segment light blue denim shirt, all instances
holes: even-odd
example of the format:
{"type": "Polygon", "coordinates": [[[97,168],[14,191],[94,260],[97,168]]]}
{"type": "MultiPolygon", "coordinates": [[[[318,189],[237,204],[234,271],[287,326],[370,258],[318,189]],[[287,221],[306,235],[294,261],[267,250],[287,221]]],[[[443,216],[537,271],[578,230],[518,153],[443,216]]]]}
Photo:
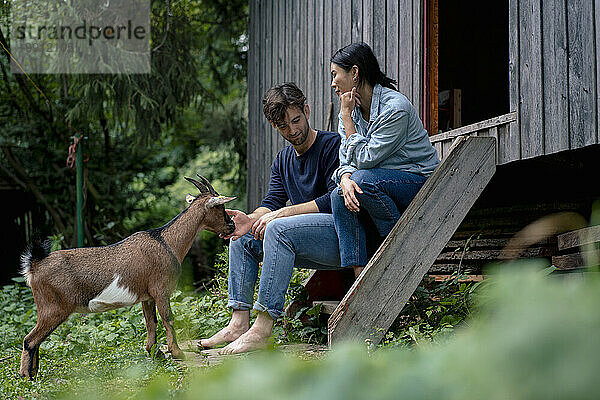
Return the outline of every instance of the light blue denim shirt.
{"type": "Polygon", "coordinates": [[[437,152],[430,142],[429,137],[414,107],[404,95],[394,90],[375,84],[372,97],[369,122],[364,120],[359,108],[355,107],[352,113],[352,118],[357,132],[347,138],[340,113],[339,118],[338,131],[341,136],[341,143],[339,151],[340,165],[332,175],[332,179],[339,184],[342,175],[348,172],[352,173],[358,169],[368,169],[375,168],[396,169],[426,176],[430,175],[439,163],[437,152]]]}

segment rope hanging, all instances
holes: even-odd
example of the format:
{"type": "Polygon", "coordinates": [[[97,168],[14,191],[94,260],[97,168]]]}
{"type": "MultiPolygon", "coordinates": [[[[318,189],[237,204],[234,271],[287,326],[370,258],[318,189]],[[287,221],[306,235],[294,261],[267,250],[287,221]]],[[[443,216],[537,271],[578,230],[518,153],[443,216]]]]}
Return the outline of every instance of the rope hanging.
{"type": "MultiPolygon", "coordinates": [[[[76,157],[77,145],[78,147],[80,140],[84,137],[81,135],[77,136],[73,136],[73,144],[70,145],[68,149],[68,156],[66,162],[67,169],[68,168],[73,168],[76,164],[76,157]]],[[[84,157],[83,162],[88,162],[89,160],[89,155],[84,153],[84,157]]]]}

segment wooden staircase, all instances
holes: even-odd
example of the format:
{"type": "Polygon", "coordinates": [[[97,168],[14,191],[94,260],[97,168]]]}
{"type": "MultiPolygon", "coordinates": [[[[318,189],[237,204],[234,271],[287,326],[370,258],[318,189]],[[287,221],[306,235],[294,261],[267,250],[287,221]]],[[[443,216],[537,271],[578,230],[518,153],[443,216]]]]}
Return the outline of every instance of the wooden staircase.
{"type": "Polygon", "coordinates": [[[380,341],[466,215],[496,171],[496,140],[492,137],[471,137],[463,136],[456,139],[452,150],[426,182],[408,208],[334,311],[328,321],[328,337],[330,345],[346,340],[370,340],[375,344],[380,341]]]}
{"type": "Polygon", "coordinates": [[[557,236],[558,242],[558,250],[562,253],[552,257],[552,264],[560,271],[568,271],[592,267],[596,267],[600,265],[600,225],[596,225],[564,233],[557,236]]]}

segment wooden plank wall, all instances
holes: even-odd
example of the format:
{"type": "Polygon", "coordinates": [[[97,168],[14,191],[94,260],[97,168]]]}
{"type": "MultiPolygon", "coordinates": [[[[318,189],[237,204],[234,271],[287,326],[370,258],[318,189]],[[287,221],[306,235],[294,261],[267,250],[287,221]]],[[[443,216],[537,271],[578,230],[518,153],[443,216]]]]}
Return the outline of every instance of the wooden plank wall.
{"type": "MultiPolygon", "coordinates": [[[[423,93],[422,76],[422,0],[250,0],[250,42],[248,87],[249,105],[248,146],[248,210],[254,209],[266,193],[272,158],[286,144],[276,131],[272,129],[263,116],[261,100],[265,91],[276,83],[293,80],[305,93],[312,111],[309,123],[317,129],[325,129],[330,102],[333,106],[332,130],[336,130],[339,102],[330,87],[329,60],[335,50],[354,41],[365,41],[370,44],[386,73],[398,81],[398,87],[413,103],[420,113],[423,93]]],[[[497,158],[500,164],[600,143],[598,133],[600,82],[600,1],[560,0],[506,0],[509,11],[509,77],[510,111],[516,113],[517,120],[497,134],[503,139],[497,158]]]]}
{"type": "Polygon", "coordinates": [[[599,84],[598,80],[599,60],[600,1],[558,0],[509,0],[509,56],[510,102],[511,112],[518,112],[518,123],[511,126],[509,154],[504,160],[506,162],[539,156],[600,143],[598,136],[598,120],[600,113],[598,106],[599,84]]]}
{"type": "Polygon", "coordinates": [[[414,103],[416,110],[421,110],[421,56],[422,28],[420,22],[422,6],[420,0],[250,0],[248,83],[249,108],[248,137],[248,211],[252,210],[259,205],[267,190],[270,172],[270,165],[277,152],[287,144],[265,119],[262,110],[262,96],[267,89],[280,82],[293,81],[304,91],[311,109],[310,124],[317,129],[326,129],[329,107],[333,103],[332,131],[337,129],[339,102],[330,87],[330,56],[341,47],[354,41],[364,41],[370,45],[387,75],[398,81],[398,88],[414,103]]]}

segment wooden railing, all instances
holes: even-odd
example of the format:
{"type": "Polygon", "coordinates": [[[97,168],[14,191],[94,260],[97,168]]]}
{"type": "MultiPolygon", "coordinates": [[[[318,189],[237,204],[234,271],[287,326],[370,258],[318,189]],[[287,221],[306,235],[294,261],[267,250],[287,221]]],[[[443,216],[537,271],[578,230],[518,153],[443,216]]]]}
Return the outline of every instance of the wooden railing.
{"type": "Polygon", "coordinates": [[[497,163],[501,163],[511,161],[509,148],[510,144],[510,130],[509,128],[511,123],[516,123],[517,117],[517,112],[513,112],[496,117],[435,135],[430,136],[430,140],[436,149],[440,160],[446,157],[449,153],[452,144],[455,138],[467,135],[474,136],[495,137],[497,142],[496,151],[496,157],[497,163]]]}

